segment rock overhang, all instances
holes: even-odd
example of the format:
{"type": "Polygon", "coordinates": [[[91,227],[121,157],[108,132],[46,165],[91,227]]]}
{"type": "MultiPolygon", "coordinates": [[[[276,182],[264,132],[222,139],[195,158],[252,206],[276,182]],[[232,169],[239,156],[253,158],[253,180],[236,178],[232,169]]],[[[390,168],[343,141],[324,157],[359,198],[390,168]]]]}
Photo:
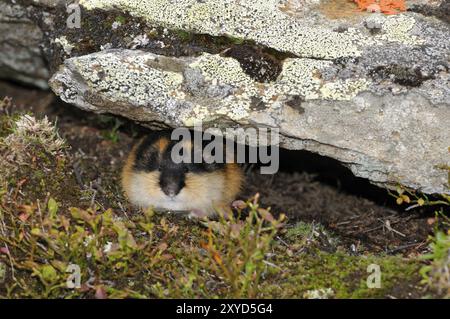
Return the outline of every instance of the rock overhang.
{"type": "MultiPolygon", "coordinates": [[[[354,21],[328,20],[319,14],[297,17],[279,10],[281,1],[141,1],[119,0],[115,1],[81,0],[80,4],[89,11],[122,12],[150,25],[164,28],[169,32],[182,30],[190,35],[207,34],[210,40],[220,37],[231,38],[230,45],[253,45],[259,50],[271,49],[281,66],[276,76],[266,81],[258,80],[243,68],[242,61],[223,53],[224,49],[197,51],[192,55],[173,55],[152,49],[143,35],[132,34],[130,41],[139,44],[130,51],[123,47],[117,50],[101,50],[109,47],[100,39],[92,38],[98,49],[80,56],[67,54],[63,65],[50,81],[53,88],[64,100],[89,110],[120,114],[145,123],[156,121],[171,126],[192,126],[199,118],[208,125],[270,126],[280,129],[283,146],[292,149],[305,149],[338,159],[353,170],[355,174],[382,185],[403,184],[428,193],[447,192],[448,172],[437,167],[448,165],[449,117],[449,62],[448,24],[412,12],[391,16],[364,14],[354,21]],[[103,78],[94,73],[96,68],[102,70],[103,78]]],[[[66,47],[75,44],[67,37],[66,47]]]]}

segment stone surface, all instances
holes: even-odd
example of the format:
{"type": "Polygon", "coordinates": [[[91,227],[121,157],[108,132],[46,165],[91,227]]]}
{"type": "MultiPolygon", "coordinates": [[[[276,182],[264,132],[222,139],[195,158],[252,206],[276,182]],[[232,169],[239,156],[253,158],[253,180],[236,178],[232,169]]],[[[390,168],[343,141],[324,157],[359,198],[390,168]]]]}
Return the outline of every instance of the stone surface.
{"type": "Polygon", "coordinates": [[[81,29],[68,29],[65,24],[67,15],[65,7],[53,10],[52,23],[42,23],[42,15],[33,15],[47,36],[43,48],[52,70],[51,87],[63,100],[90,111],[119,114],[150,126],[192,126],[200,119],[207,126],[221,127],[234,126],[271,127],[280,129],[282,146],[291,149],[304,149],[337,159],[359,176],[383,186],[394,186],[399,183],[426,193],[450,193],[448,186],[448,171],[442,168],[449,164],[450,128],[450,77],[449,73],[450,33],[444,1],[414,0],[407,4],[419,6],[417,10],[396,15],[371,14],[355,11],[355,6],[347,0],[252,0],[230,1],[206,0],[202,1],[134,0],[80,0],[82,20],[81,29]]]}
{"type": "Polygon", "coordinates": [[[200,119],[209,126],[223,126],[238,123],[242,126],[278,127],[282,136],[282,146],[291,149],[305,149],[337,159],[345,164],[358,176],[365,177],[378,184],[393,184],[400,183],[425,192],[446,192],[447,172],[435,167],[447,163],[450,120],[449,106],[444,104],[433,104],[419,93],[412,90],[408,93],[379,95],[367,89],[370,84],[367,80],[338,80],[325,83],[315,74],[334,67],[331,62],[306,59],[289,59],[284,62],[283,71],[274,83],[256,83],[240,69],[239,63],[235,59],[206,54],[196,57],[179,58],[165,57],[135,50],[111,50],[66,60],[63,68],[53,76],[50,82],[54,91],[64,100],[87,110],[119,114],[144,123],[161,122],[171,126],[192,126],[200,119]]]}
{"type": "Polygon", "coordinates": [[[27,17],[27,7],[5,1],[0,1],[0,78],[9,79],[43,88],[48,88],[47,80],[50,76],[49,72],[39,46],[42,42],[43,35],[41,29],[27,17]]]}

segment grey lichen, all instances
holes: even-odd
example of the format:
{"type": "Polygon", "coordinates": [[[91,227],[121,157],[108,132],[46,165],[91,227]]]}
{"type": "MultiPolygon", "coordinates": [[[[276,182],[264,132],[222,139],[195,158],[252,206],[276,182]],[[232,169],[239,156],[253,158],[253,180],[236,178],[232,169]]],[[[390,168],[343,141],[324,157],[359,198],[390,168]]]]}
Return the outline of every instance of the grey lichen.
{"type": "Polygon", "coordinates": [[[286,14],[279,9],[279,0],[259,0],[225,1],[209,0],[200,2],[192,0],[171,1],[163,0],[115,0],[111,1],[97,0],[80,0],[81,4],[88,9],[99,8],[105,9],[118,8],[128,11],[132,14],[146,19],[149,23],[166,26],[170,28],[187,30],[214,35],[226,35],[238,38],[248,39],[281,51],[290,52],[302,57],[316,57],[330,59],[345,56],[357,56],[361,54],[360,45],[366,41],[365,37],[358,29],[350,28],[345,32],[334,32],[325,27],[309,25],[286,14]]]}
{"type": "Polygon", "coordinates": [[[105,53],[93,56],[83,56],[74,62],[78,71],[92,89],[99,92],[103,92],[106,97],[112,101],[126,101],[137,106],[151,103],[157,105],[162,105],[169,99],[176,96],[180,92],[179,88],[183,80],[182,76],[178,73],[167,71],[162,71],[151,67],[147,64],[148,60],[155,59],[150,55],[135,55],[131,58],[120,58],[110,51],[105,53]]]}
{"type": "MultiPolygon", "coordinates": [[[[254,99],[258,98],[266,108],[274,107],[293,95],[299,95],[306,99],[349,100],[367,87],[367,79],[326,81],[320,78],[320,71],[332,66],[333,62],[310,59],[287,59],[284,63],[283,71],[275,82],[267,83],[258,83],[243,71],[239,63],[234,59],[205,53],[196,58],[172,59],[144,52],[128,50],[106,50],[98,53],[66,60],[66,64],[82,77],[88,92],[93,92],[102,98],[114,103],[125,103],[139,107],[151,107],[153,111],[169,116],[176,116],[182,125],[192,125],[197,120],[207,121],[223,115],[234,121],[244,120],[253,110],[254,99]],[[180,112],[180,105],[190,104],[190,112],[180,112]],[[207,104],[204,103],[205,96],[211,101],[207,104]]],[[[57,73],[52,81],[67,83],[64,73],[57,73]]],[[[65,92],[64,96],[68,102],[73,102],[72,92],[65,92]]],[[[92,109],[95,105],[87,108],[92,109]]]]}

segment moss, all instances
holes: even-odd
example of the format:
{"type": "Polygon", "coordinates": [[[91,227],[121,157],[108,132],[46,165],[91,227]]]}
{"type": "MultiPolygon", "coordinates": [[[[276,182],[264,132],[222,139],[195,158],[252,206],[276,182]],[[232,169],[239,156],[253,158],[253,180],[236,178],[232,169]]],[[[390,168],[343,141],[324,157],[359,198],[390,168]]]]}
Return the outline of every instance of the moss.
{"type": "Polygon", "coordinates": [[[184,30],[174,30],[175,34],[177,34],[180,39],[181,40],[186,42],[192,40],[193,36],[193,34],[184,30]]]}
{"type": "Polygon", "coordinates": [[[41,198],[43,194],[54,197],[62,201],[79,197],[75,181],[72,175],[65,144],[55,132],[55,128],[46,119],[37,120],[27,115],[17,114],[11,117],[6,115],[0,117],[0,121],[8,123],[7,134],[0,136],[0,161],[2,168],[0,175],[0,182],[8,181],[8,187],[18,187],[17,192],[24,201],[31,202],[41,198]]]}
{"type": "Polygon", "coordinates": [[[243,71],[253,79],[258,82],[268,82],[275,81],[281,72],[282,68],[282,63],[272,55],[254,46],[246,45],[241,45],[237,46],[233,46],[223,54],[228,57],[232,57],[238,61],[243,71]]]}
{"type": "Polygon", "coordinates": [[[379,66],[374,69],[369,73],[374,77],[378,77],[384,80],[390,80],[398,84],[405,86],[413,87],[417,87],[421,86],[424,81],[429,80],[435,78],[431,76],[423,76],[421,70],[417,68],[412,68],[409,66],[403,66],[395,64],[390,64],[392,65],[379,66]]]}
{"type": "Polygon", "coordinates": [[[2,115],[0,113],[0,138],[4,137],[11,133],[12,129],[11,125],[13,122],[10,116],[2,115]]]}
{"type": "Polygon", "coordinates": [[[6,136],[11,133],[12,133],[13,127],[15,122],[19,119],[20,115],[15,113],[14,114],[10,114],[10,112],[14,109],[13,106],[12,99],[9,97],[5,97],[2,99],[0,99],[0,138],[2,138],[6,136]]]}
{"type": "Polygon", "coordinates": [[[407,261],[400,257],[390,256],[383,257],[369,256],[352,256],[342,252],[326,253],[316,249],[312,249],[307,252],[291,258],[283,257],[272,261],[282,269],[280,273],[264,284],[262,291],[263,297],[292,298],[303,298],[307,292],[322,289],[332,289],[334,298],[373,298],[384,297],[398,285],[407,283],[418,284],[418,276],[419,262],[412,260],[407,261]],[[369,275],[366,268],[371,264],[376,264],[380,266],[381,272],[381,288],[368,288],[366,282],[369,275]]]}
{"type": "Polygon", "coordinates": [[[127,19],[125,16],[120,15],[115,17],[115,21],[119,23],[124,24],[126,23],[127,19]]]}

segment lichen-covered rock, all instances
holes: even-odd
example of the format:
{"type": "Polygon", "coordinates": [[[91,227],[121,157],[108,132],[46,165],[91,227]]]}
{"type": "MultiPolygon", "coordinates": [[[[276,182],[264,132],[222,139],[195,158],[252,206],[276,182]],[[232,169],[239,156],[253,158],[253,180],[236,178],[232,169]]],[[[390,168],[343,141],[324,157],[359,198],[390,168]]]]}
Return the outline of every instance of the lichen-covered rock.
{"type": "Polygon", "coordinates": [[[10,79],[43,88],[48,88],[47,82],[50,75],[39,46],[42,42],[43,36],[41,29],[28,18],[26,7],[7,1],[2,0],[0,3],[0,78],[5,79],[10,79]]]}
{"type": "Polygon", "coordinates": [[[357,176],[365,177],[378,184],[392,184],[401,183],[428,193],[446,192],[447,172],[437,167],[447,162],[450,137],[450,108],[444,104],[433,104],[415,90],[395,95],[391,93],[381,96],[368,89],[374,85],[369,79],[338,79],[326,82],[319,74],[333,71],[333,62],[299,58],[285,60],[282,72],[276,81],[269,83],[257,83],[242,70],[235,59],[206,54],[196,57],[174,58],[133,50],[110,50],[66,60],[63,68],[53,76],[50,82],[54,91],[64,100],[88,110],[120,114],[145,123],[159,122],[172,126],[192,126],[200,119],[207,125],[225,126],[230,123],[238,123],[244,126],[266,126],[279,128],[282,136],[282,146],[292,149],[305,149],[338,159],[350,167],[357,176]]]}
{"type": "Polygon", "coordinates": [[[146,125],[191,126],[201,119],[206,126],[225,127],[229,125],[274,127],[280,129],[282,146],[291,149],[304,149],[337,159],[352,169],[355,174],[381,185],[393,185],[400,183],[427,193],[449,193],[448,171],[442,168],[449,164],[450,118],[449,56],[450,52],[450,30],[444,14],[436,14],[436,8],[445,8],[445,1],[416,0],[408,2],[412,11],[394,15],[372,14],[357,11],[355,5],[346,0],[219,0],[139,0],[80,0],[81,28],[68,28],[66,6],[54,6],[46,24],[42,23],[45,15],[33,13],[33,17],[47,35],[43,47],[53,74],[50,83],[53,90],[65,101],[94,112],[109,112],[133,119],[146,125]]]}

